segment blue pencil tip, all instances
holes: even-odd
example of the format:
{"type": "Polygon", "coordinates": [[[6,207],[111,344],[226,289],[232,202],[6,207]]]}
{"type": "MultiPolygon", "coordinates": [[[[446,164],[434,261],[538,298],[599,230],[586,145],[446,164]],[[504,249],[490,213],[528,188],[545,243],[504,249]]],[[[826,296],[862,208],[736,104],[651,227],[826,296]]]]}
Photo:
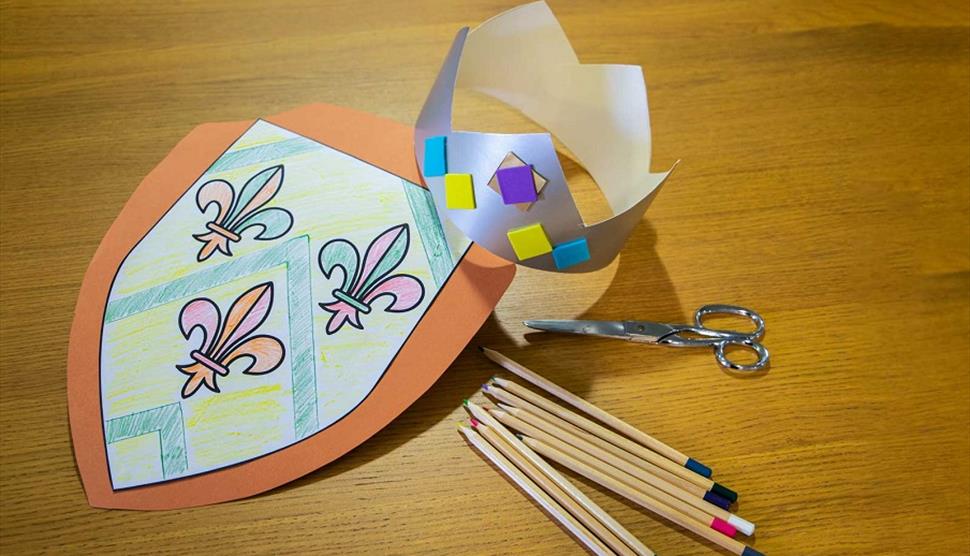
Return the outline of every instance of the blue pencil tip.
{"type": "Polygon", "coordinates": [[[709,491],[704,493],[703,499],[708,502],[725,510],[729,510],[731,502],[713,491],[709,491]]]}
{"type": "Polygon", "coordinates": [[[692,458],[688,458],[688,460],[683,466],[687,468],[704,477],[709,478],[712,476],[712,470],[708,467],[697,461],[692,458]]]}

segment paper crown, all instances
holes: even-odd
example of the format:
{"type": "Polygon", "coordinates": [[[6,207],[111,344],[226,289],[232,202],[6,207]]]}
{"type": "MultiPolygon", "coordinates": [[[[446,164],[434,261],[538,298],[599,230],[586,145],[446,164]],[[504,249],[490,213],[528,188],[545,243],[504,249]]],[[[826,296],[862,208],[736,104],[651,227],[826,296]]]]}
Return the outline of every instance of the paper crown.
{"type": "Polygon", "coordinates": [[[651,144],[645,84],[640,66],[581,64],[558,22],[545,2],[535,2],[506,11],[470,31],[467,27],[459,30],[420,114],[415,131],[415,151],[420,171],[432,193],[437,210],[472,240],[493,253],[524,266],[550,271],[587,272],[607,266],[616,256],[670,172],[649,173],[651,144]],[[585,224],[571,196],[550,133],[504,134],[457,131],[452,128],[452,105],[456,85],[492,96],[515,108],[557,136],[594,178],[615,215],[596,224],[585,224]]]}

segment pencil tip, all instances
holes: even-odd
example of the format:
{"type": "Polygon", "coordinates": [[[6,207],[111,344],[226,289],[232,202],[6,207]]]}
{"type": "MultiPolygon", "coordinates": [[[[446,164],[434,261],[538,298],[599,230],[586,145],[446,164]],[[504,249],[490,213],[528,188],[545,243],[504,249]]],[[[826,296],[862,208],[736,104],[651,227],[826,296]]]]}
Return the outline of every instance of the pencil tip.
{"type": "Polygon", "coordinates": [[[463,406],[468,407],[469,401],[467,398],[464,398],[462,404],[463,406]]]}
{"type": "Polygon", "coordinates": [[[712,475],[712,469],[692,458],[688,458],[687,462],[683,466],[706,478],[710,478],[712,475]]]}
{"type": "Polygon", "coordinates": [[[479,350],[480,351],[484,353],[485,349],[483,346],[479,345],[480,346],[477,346],[479,350]]]}
{"type": "Polygon", "coordinates": [[[738,498],[738,494],[731,489],[717,482],[714,482],[711,490],[722,497],[726,499],[731,503],[735,503],[738,498]]]}
{"type": "Polygon", "coordinates": [[[470,421],[471,425],[476,428],[479,426],[479,422],[476,418],[472,417],[471,416],[470,421]]]}

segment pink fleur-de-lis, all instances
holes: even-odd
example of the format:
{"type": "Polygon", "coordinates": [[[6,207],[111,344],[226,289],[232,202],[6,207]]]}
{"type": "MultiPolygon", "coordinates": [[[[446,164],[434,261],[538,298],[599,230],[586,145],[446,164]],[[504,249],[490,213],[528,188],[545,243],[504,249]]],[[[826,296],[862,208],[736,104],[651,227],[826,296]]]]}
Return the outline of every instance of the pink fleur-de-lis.
{"type": "Polygon", "coordinates": [[[359,315],[370,313],[375,300],[383,296],[390,296],[393,300],[383,310],[393,313],[402,313],[412,310],[420,304],[424,296],[424,288],[419,278],[406,274],[389,275],[403,261],[409,246],[409,227],[406,223],[392,227],[376,237],[368,247],[361,266],[360,256],[356,246],[344,239],[331,240],[320,249],[318,263],[325,277],[330,278],[336,268],[341,268],[343,275],[342,286],[333,290],[334,301],[318,304],[326,311],[333,313],[327,324],[326,331],[328,335],[336,333],[346,324],[363,330],[359,315]]]}
{"type": "Polygon", "coordinates": [[[263,208],[279,191],[283,183],[284,169],[281,164],[263,170],[251,177],[242,188],[237,198],[235,188],[225,180],[211,180],[202,185],[197,193],[196,202],[199,209],[204,214],[211,204],[217,207],[216,217],[206,224],[207,232],[193,235],[194,239],[203,243],[197,255],[197,261],[204,261],[217,251],[232,257],[230,244],[241,241],[243,232],[250,228],[261,228],[253,239],[266,241],[279,238],[286,234],[292,226],[293,218],[289,211],[280,207],[263,208]]]}
{"type": "Polygon", "coordinates": [[[214,392],[220,392],[216,376],[227,376],[230,372],[229,366],[237,360],[248,359],[248,365],[240,372],[250,375],[259,375],[271,372],[280,366],[285,356],[283,344],[271,335],[251,335],[266,319],[272,307],[273,297],[273,282],[267,282],[258,285],[245,292],[234,301],[223,322],[218,305],[207,298],[198,298],[191,301],[182,308],[179,318],[179,323],[182,334],[188,340],[196,327],[202,331],[202,341],[198,348],[189,354],[193,362],[176,366],[177,370],[189,376],[181,391],[182,398],[188,398],[197,392],[202,385],[214,392]]]}

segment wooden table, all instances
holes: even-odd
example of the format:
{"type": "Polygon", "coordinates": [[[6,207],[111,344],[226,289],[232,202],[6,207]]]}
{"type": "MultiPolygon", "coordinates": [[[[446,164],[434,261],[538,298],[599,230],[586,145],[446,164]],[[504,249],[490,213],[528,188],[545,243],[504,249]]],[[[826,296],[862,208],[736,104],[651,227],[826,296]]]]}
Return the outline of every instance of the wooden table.
{"type": "MultiPolygon", "coordinates": [[[[134,187],[183,135],[202,122],[246,119],[317,101],[342,104],[412,123],[456,29],[482,21],[515,2],[439,3],[294,2],[145,2],[126,7],[88,2],[5,3],[2,9],[2,402],[0,552],[106,553],[579,554],[581,548],[458,439],[459,404],[495,371],[473,348],[477,343],[496,347],[715,468],[720,480],[743,493],[739,513],[759,524],[755,547],[768,554],[959,554],[970,550],[970,400],[970,16],[966,2],[865,2],[798,5],[758,2],[552,2],[582,61],[642,64],[650,92],[655,171],[683,161],[614,266],[589,276],[554,276],[522,270],[490,320],[441,380],[392,425],[339,461],[285,487],[251,499],[204,508],[152,513],[95,510],[87,506],[73,461],[64,393],[67,336],[80,279],[102,235],[134,187]],[[765,376],[742,381],[720,372],[707,351],[675,351],[602,340],[524,335],[521,318],[544,316],[683,319],[707,301],[749,305],[766,315],[774,366],[765,376]]],[[[664,556],[717,552],[708,544],[592,487],[585,490],[664,556]]],[[[506,110],[464,102],[464,123],[477,129],[508,129],[522,122],[506,110]]],[[[586,214],[602,212],[588,179],[566,161],[586,214]]]]}

